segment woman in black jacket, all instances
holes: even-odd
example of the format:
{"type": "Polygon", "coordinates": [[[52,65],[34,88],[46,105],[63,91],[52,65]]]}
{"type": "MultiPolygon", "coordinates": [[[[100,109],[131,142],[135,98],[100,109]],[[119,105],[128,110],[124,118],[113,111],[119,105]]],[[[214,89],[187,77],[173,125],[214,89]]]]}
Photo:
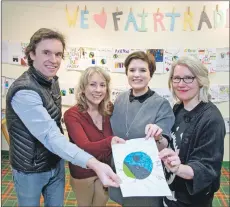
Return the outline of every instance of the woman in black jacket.
{"type": "Polygon", "coordinates": [[[163,150],[158,154],[164,163],[165,167],[165,173],[167,181],[172,192],[172,196],[164,198],[164,206],[173,207],[211,207],[214,194],[219,188],[220,184],[221,168],[223,159],[224,149],[225,126],[223,118],[219,110],[213,103],[209,101],[209,84],[208,71],[204,65],[198,60],[192,57],[181,57],[178,61],[173,64],[168,83],[174,97],[178,102],[173,109],[175,116],[175,122],[171,132],[171,140],[170,147],[163,150]]]}

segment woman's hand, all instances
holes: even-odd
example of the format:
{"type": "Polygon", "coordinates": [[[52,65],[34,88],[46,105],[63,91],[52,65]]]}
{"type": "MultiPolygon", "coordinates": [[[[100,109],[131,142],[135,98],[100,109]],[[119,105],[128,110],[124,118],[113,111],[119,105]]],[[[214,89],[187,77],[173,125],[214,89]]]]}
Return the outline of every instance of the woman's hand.
{"type": "Polygon", "coordinates": [[[171,149],[166,148],[162,150],[159,153],[159,158],[163,161],[165,165],[168,169],[169,170],[174,173],[178,173],[177,172],[181,164],[181,161],[177,153],[171,149]]]}
{"type": "Polygon", "coordinates": [[[158,125],[154,124],[147,124],[145,128],[146,139],[149,139],[150,137],[154,137],[156,141],[160,139],[162,135],[162,131],[163,131],[158,125]]]}
{"type": "Polygon", "coordinates": [[[116,136],[114,136],[111,141],[111,145],[116,144],[124,144],[126,141],[123,139],[116,136]]]}

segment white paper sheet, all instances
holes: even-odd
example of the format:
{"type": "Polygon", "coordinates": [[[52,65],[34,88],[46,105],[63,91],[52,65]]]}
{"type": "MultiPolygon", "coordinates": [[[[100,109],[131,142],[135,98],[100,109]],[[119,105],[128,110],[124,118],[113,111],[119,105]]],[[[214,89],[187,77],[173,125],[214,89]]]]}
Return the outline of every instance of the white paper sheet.
{"type": "Polygon", "coordinates": [[[199,48],[198,51],[198,57],[202,63],[204,65],[205,65],[210,73],[215,72],[216,68],[216,48],[199,48]]]}
{"type": "Polygon", "coordinates": [[[12,84],[15,80],[16,79],[12,78],[2,76],[1,80],[2,82],[1,81],[2,89],[2,95],[0,96],[4,96],[2,97],[6,96],[6,95],[8,91],[8,90],[12,84]]]}
{"type": "Polygon", "coordinates": [[[120,94],[126,90],[128,89],[122,88],[112,88],[111,91],[111,102],[114,103],[116,99],[120,94]]]}
{"type": "Polygon", "coordinates": [[[96,65],[103,68],[103,69],[107,71],[111,71],[113,66],[113,49],[111,48],[97,48],[96,51],[97,49],[96,56],[97,54],[96,59],[96,65]]]}
{"type": "Polygon", "coordinates": [[[79,65],[80,51],[78,47],[67,47],[65,53],[65,66],[67,70],[80,70],[79,65]]]}
{"type": "Polygon", "coordinates": [[[76,83],[75,85],[73,84],[62,82],[61,81],[59,82],[60,86],[60,93],[62,97],[62,105],[71,106],[75,105],[76,104],[75,91],[76,83]]]}
{"type": "Polygon", "coordinates": [[[226,133],[229,133],[230,124],[229,117],[228,118],[224,118],[225,125],[226,131],[226,133]]]}
{"type": "Polygon", "coordinates": [[[124,62],[127,57],[131,52],[130,49],[126,48],[120,48],[116,49],[113,49],[113,55],[111,72],[118,73],[125,73],[125,71],[124,62]]]}
{"type": "Polygon", "coordinates": [[[184,56],[192,56],[196,58],[198,58],[198,49],[193,48],[193,49],[188,48],[184,48],[183,55],[184,56]]]}
{"type": "Polygon", "coordinates": [[[157,93],[162,97],[168,100],[172,108],[174,104],[174,102],[173,97],[171,91],[167,88],[153,88],[151,89],[157,93]]]}
{"type": "Polygon", "coordinates": [[[209,92],[211,96],[211,101],[215,103],[219,102],[219,85],[211,85],[210,87],[210,91],[209,92]]]}
{"type": "Polygon", "coordinates": [[[9,54],[8,52],[9,56],[9,64],[21,65],[20,64],[20,60],[22,56],[21,43],[19,42],[9,42],[9,54]]]}
{"type": "Polygon", "coordinates": [[[216,51],[217,55],[216,60],[216,71],[219,72],[223,71],[225,72],[229,72],[229,48],[217,48],[216,51]]]}
{"type": "Polygon", "coordinates": [[[2,63],[8,63],[9,61],[9,42],[4,40],[2,40],[2,63]]]}
{"type": "Polygon", "coordinates": [[[229,101],[229,85],[219,85],[219,102],[224,102],[229,101]]]}
{"type": "Polygon", "coordinates": [[[179,48],[175,49],[176,48],[168,48],[164,50],[164,73],[166,73],[170,71],[172,66],[172,63],[178,59],[178,58],[182,56],[183,51],[179,48]]]}
{"type": "Polygon", "coordinates": [[[120,144],[112,145],[112,150],[116,169],[117,175],[122,179],[122,184],[120,185],[123,197],[144,196],[171,196],[171,192],[169,188],[165,178],[161,161],[158,157],[158,151],[155,140],[153,138],[146,140],[143,138],[136,138],[138,139],[129,140],[124,144],[120,144]]]}
{"type": "Polygon", "coordinates": [[[164,61],[163,63],[164,57],[164,49],[146,49],[146,53],[155,60],[156,65],[156,69],[155,74],[162,74],[164,71],[164,63],[163,65],[164,61]]]}
{"type": "Polygon", "coordinates": [[[2,88],[1,92],[1,96],[3,96],[4,98],[5,94],[5,77],[2,76],[1,79],[1,90],[2,88]]]}

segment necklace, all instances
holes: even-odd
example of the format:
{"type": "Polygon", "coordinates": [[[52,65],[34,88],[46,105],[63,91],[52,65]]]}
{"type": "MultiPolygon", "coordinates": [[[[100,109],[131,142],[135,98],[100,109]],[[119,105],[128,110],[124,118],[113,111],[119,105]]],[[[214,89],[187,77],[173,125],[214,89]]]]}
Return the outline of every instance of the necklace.
{"type": "Polygon", "coordinates": [[[101,125],[102,121],[102,117],[98,118],[93,119],[92,117],[93,122],[97,125],[100,123],[101,125]]]}
{"type": "Polygon", "coordinates": [[[146,103],[145,100],[142,104],[142,105],[134,117],[130,125],[129,126],[128,128],[128,114],[129,106],[128,108],[129,103],[128,105],[129,99],[129,95],[126,102],[126,135],[125,133],[127,139],[129,135],[129,132],[134,122],[137,117],[137,115],[138,115],[145,104],[146,103]]]}
{"type": "Polygon", "coordinates": [[[88,112],[88,113],[92,120],[95,126],[100,130],[102,130],[103,126],[103,116],[101,114],[95,115],[90,112],[88,112]]]}

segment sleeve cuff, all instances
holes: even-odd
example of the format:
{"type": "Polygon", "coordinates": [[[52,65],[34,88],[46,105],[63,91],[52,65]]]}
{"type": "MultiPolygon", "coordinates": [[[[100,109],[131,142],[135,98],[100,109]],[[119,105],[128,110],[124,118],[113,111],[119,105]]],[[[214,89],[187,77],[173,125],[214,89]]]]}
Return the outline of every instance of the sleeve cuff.
{"type": "Polygon", "coordinates": [[[89,159],[93,158],[93,156],[82,150],[81,152],[80,152],[75,156],[73,161],[72,164],[77,165],[81,167],[86,169],[87,167],[87,163],[89,159]]]}

